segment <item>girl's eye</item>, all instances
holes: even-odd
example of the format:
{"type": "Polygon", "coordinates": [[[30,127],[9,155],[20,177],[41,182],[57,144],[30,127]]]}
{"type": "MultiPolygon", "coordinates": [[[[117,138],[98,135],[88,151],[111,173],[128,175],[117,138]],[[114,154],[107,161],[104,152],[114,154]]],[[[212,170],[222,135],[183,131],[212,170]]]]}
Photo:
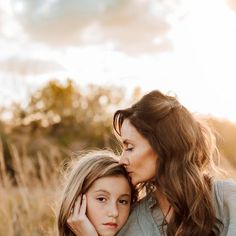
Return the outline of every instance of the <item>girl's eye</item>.
{"type": "Polygon", "coordinates": [[[106,200],[106,198],[102,197],[97,197],[97,200],[100,202],[105,202],[106,200]]]}
{"type": "Polygon", "coordinates": [[[121,205],[125,205],[129,204],[129,201],[127,200],[119,200],[119,203],[123,204],[121,205]]]}

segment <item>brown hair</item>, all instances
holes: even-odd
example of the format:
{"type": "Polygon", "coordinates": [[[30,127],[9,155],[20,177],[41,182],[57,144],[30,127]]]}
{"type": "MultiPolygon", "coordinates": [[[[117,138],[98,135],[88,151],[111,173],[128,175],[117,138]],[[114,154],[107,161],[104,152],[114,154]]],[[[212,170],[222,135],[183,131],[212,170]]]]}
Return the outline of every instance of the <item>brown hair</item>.
{"type": "Polygon", "coordinates": [[[109,151],[99,150],[101,151],[95,150],[97,151],[91,151],[78,157],[77,159],[71,162],[69,167],[65,175],[65,179],[67,179],[64,184],[64,189],[61,197],[59,210],[57,218],[57,221],[59,236],[74,236],[73,232],[70,229],[67,225],[67,220],[69,217],[71,210],[75,203],[79,195],[87,192],[88,190],[96,180],[103,177],[114,176],[124,176],[127,180],[130,186],[131,190],[131,203],[136,202],[136,193],[134,188],[131,183],[131,181],[124,167],[118,163],[117,158],[113,152],[109,151]]]}
{"type": "MultiPolygon", "coordinates": [[[[214,209],[211,189],[212,185],[210,169],[214,169],[214,164],[213,159],[219,155],[214,136],[209,128],[198,120],[183,106],[179,102],[176,97],[165,95],[158,91],[152,91],[144,96],[135,104],[131,107],[123,110],[116,111],[113,118],[113,126],[115,131],[119,136],[122,124],[125,119],[128,119],[141,135],[147,139],[155,152],[157,153],[158,159],[157,171],[155,179],[155,185],[165,196],[173,208],[173,213],[166,231],[168,236],[191,235],[195,236],[204,235],[219,235],[222,224],[216,217],[214,209]]],[[[148,182],[144,184],[148,189],[148,182]]]]}

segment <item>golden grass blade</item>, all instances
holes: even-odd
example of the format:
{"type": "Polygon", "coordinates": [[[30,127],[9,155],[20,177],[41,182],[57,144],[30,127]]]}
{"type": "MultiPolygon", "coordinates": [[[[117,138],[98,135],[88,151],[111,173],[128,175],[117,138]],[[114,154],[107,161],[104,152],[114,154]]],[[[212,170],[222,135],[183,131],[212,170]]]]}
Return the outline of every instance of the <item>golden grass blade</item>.
{"type": "Polygon", "coordinates": [[[2,140],[0,137],[0,181],[1,179],[0,184],[1,185],[4,187],[7,187],[10,183],[9,179],[8,178],[8,174],[7,176],[5,161],[4,157],[4,153],[2,140]]]}

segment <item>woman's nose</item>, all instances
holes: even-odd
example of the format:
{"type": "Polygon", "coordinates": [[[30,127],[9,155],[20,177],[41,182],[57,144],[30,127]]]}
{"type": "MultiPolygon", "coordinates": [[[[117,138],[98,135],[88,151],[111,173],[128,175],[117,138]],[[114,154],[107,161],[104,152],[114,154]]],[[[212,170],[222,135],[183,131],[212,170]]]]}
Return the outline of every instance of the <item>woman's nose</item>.
{"type": "Polygon", "coordinates": [[[121,156],[120,155],[119,163],[126,166],[129,165],[129,160],[128,159],[124,154],[123,152],[121,156]]]}

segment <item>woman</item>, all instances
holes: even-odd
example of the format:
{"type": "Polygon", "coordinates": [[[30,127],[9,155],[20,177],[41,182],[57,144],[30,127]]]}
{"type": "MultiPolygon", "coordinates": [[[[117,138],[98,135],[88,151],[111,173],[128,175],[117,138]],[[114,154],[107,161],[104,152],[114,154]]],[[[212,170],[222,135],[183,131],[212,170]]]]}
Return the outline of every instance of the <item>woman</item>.
{"type": "MultiPolygon", "coordinates": [[[[152,91],[144,96],[135,104],[129,108],[117,111],[114,115],[113,124],[115,131],[124,146],[120,161],[125,167],[135,186],[139,189],[140,193],[146,191],[146,196],[135,204],[127,222],[119,232],[118,236],[152,236],[156,235],[179,236],[215,236],[236,235],[236,184],[232,181],[217,181],[213,176],[215,168],[214,162],[219,156],[215,138],[208,127],[198,120],[174,97],[163,94],[159,91],[152,91]]],[[[86,235],[97,235],[86,233],[86,227],[76,226],[86,235]]],[[[89,226],[89,220],[85,225],[89,226]]]]}
{"type": "Polygon", "coordinates": [[[115,113],[113,123],[116,133],[120,136],[124,149],[120,162],[125,166],[131,178],[134,185],[139,185],[139,188],[145,188],[147,192],[147,196],[138,203],[132,212],[128,221],[118,235],[141,236],[155,235],[182,236],[192,235],[196,236],[215,235],[236,235],[236,184],[231,181],[215,181],[212,175],[214,168],[213,160],[218,157],[218,151],[216,146],[215,139],[209,128],[196,119],[175,97],[165,95],[158,91],[152,91],[131,107],[123,110],[119,110],[115,113]]]}
{"type": "Polygon", "coordinates": [[[78,226],[82,228],[87,222],[82,218],[86,211],[86,220],[90,222],[90,227],[86,229],[89,235],[98,234],[101,236],[114,236],[124,224],[128,217],[131,203],[135,201],[135,193],[127,173],[122,165],[119,164],[116,157],[112,152],[106,151],[95,151],[87,154],[75,162],[72,162],[70,171],[66,177],[65,187],[62,196],[58,217],[58,231],[60,236],[64,236],[83,235],[78,226]]]}

